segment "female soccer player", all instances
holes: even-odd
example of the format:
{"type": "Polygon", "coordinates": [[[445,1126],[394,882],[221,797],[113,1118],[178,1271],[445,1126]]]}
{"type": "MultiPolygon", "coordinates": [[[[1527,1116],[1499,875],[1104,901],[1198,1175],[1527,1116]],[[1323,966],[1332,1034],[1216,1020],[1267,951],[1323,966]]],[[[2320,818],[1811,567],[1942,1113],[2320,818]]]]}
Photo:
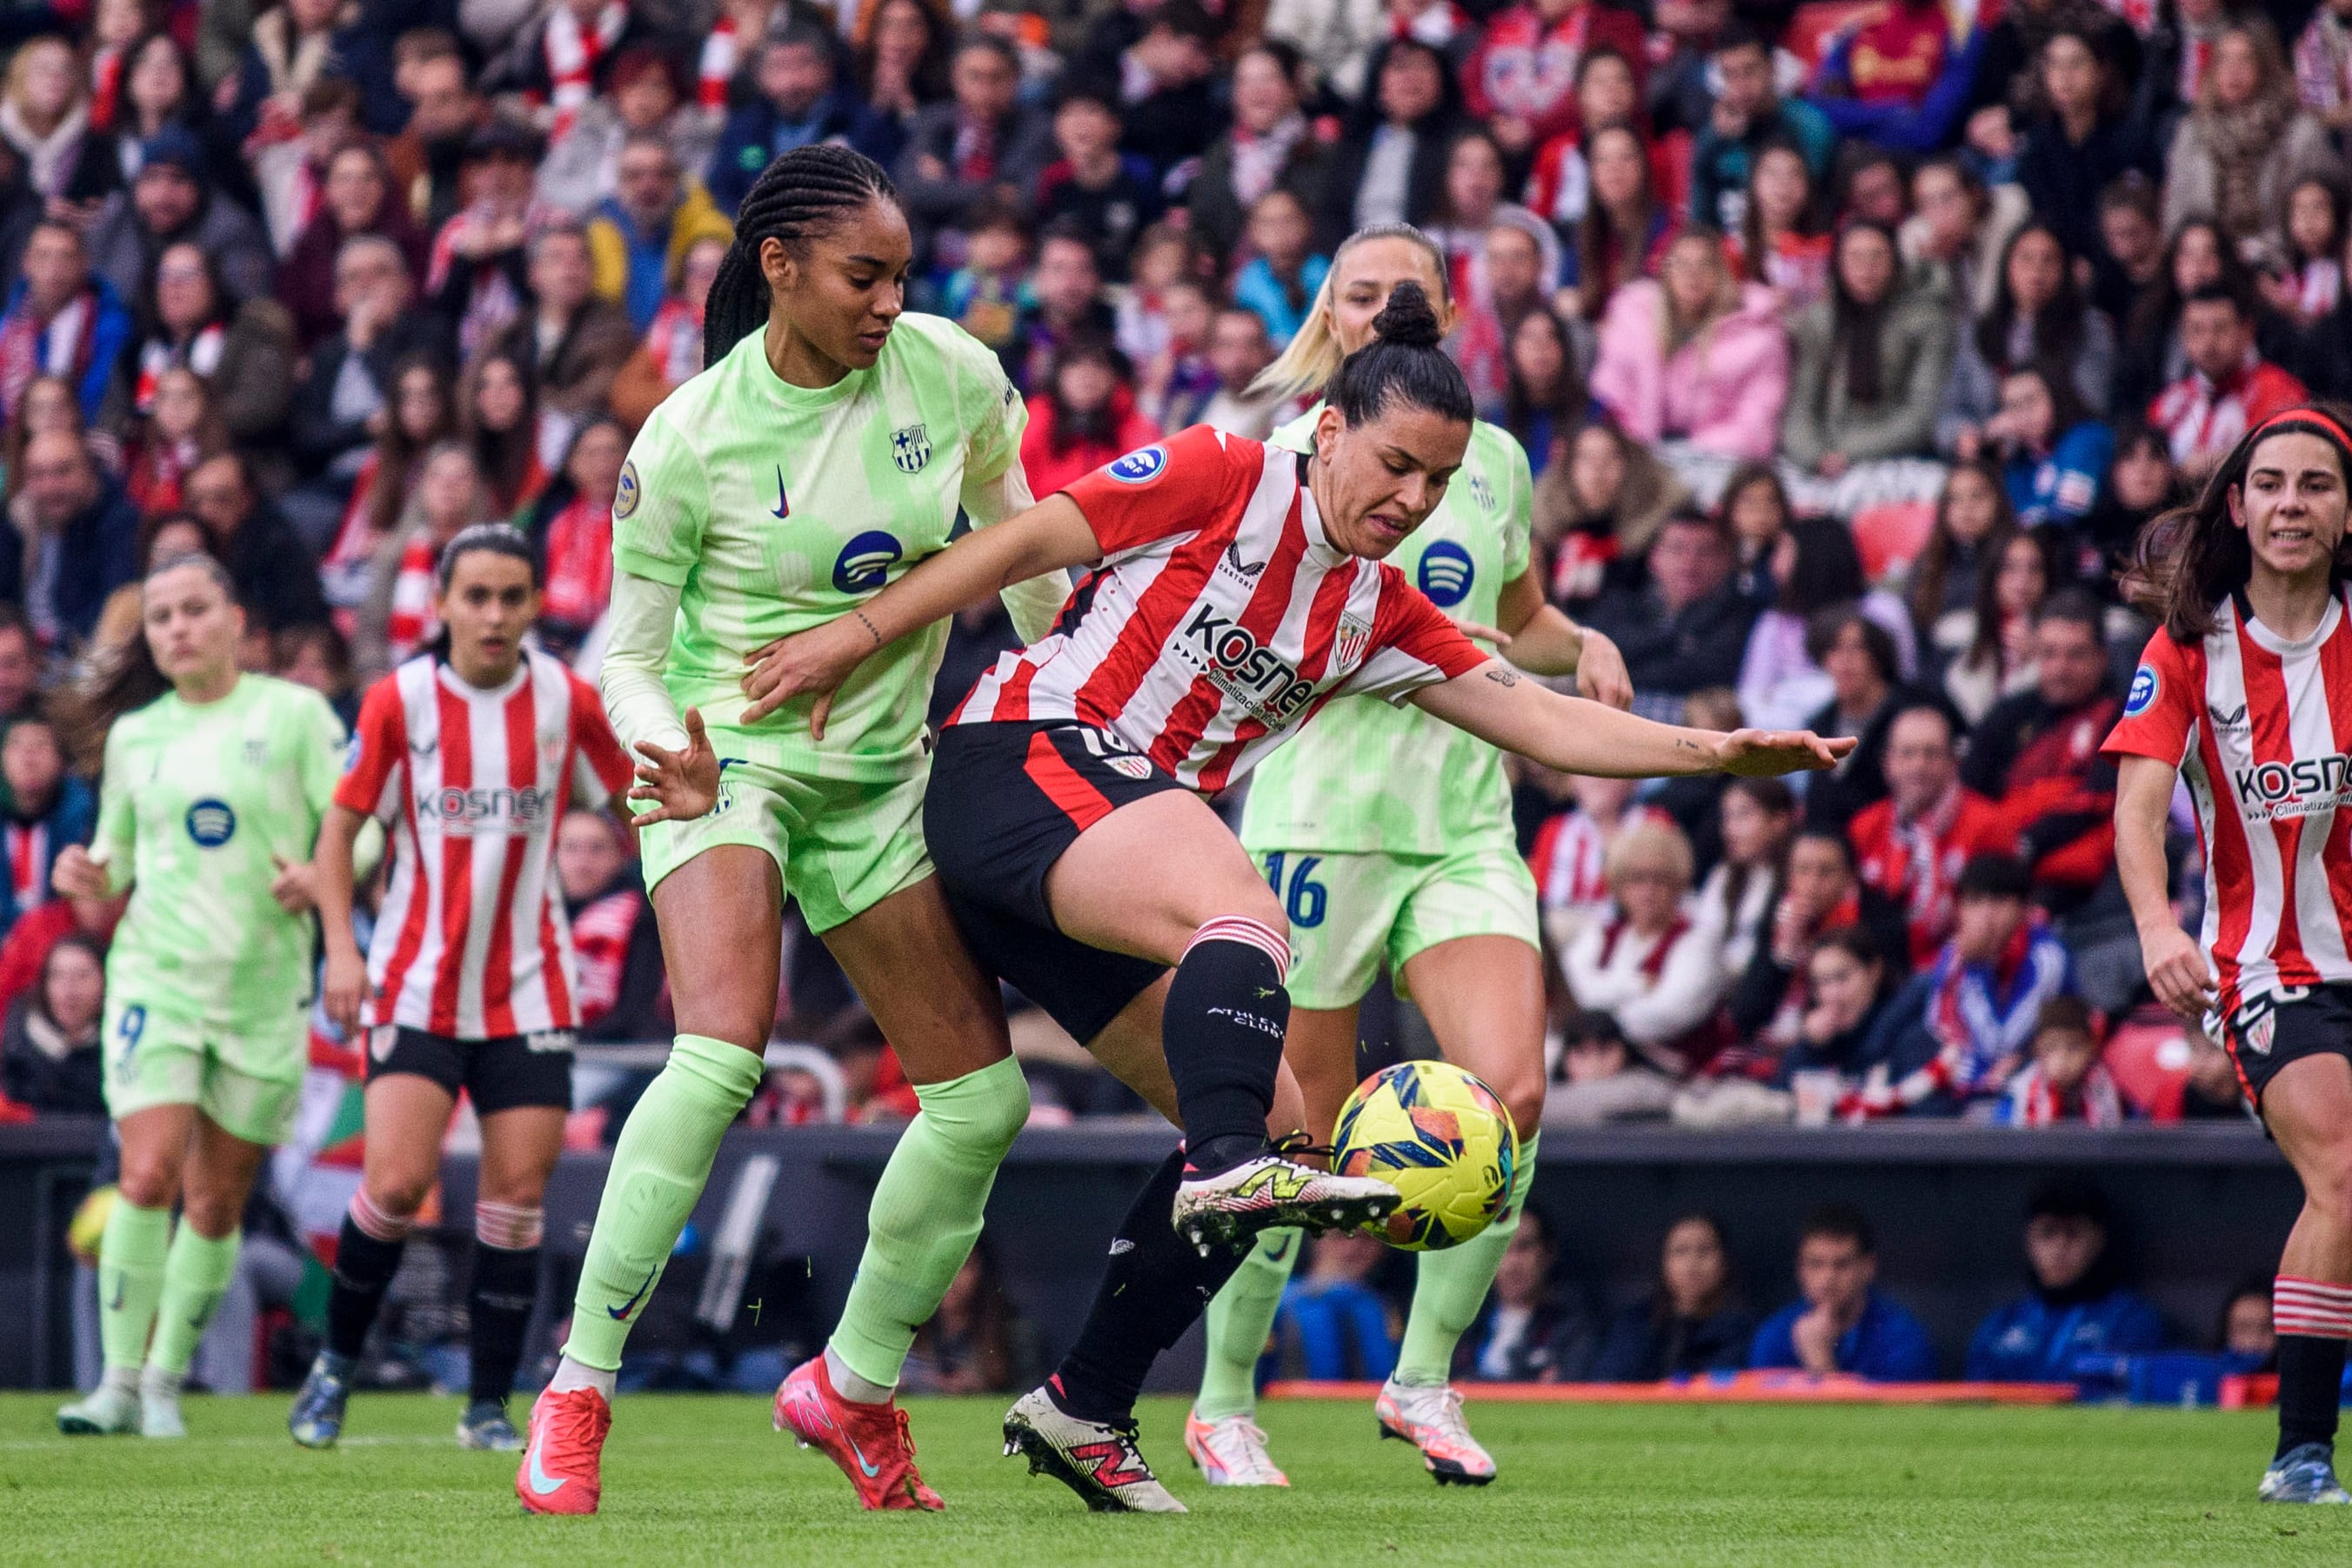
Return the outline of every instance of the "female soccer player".
{"type": "Polygon", "coordinates": [[[2349,1503],[2331,1464],[2347,1339],[2352,1339],[2352,956],[2347,956],[2352,860],[2344,828],[2352,789],[2342,734],[2352,707],[2352,633],[2344,556],[2352,447],[2345,413],[2331,406],[2290,408],[2247,433],[2207,482],[2197,502],[2157,517],[2143,531],[2125,585],[2136,602],[2164,623],[2148,643],[2105,751],[2118,759],[2116,862],[2139,928],[2145,970],[2159,1001],[2221,1039],[2263,1124],[2301,1177],[2306,1197],[2273,1281],[2281,1437],[2258,1493],[2271,1502],[2349,1503]],[[2203,929],[2192,939],[2171,912],[2163,835],[2177,778],[2187,784],[2196,806],[2208,870],[2203,929]]]}
{"type": "Polygon", "coordinates": [[[457,1430],[462,1448],[520,1448],[505,1411],[537,1290],[544,1188],[562,1145],[577,1020],[575,957],[551,864],[556,825],[573,803],[599,808],[628,789],[633,774],[594,692],[555,660],[522,643],[541,607],[538,561],[523,536],[502,525],[478,525],[456,535],[436,562],[438,638],[369,690],[356,723],[357,746],[320,832],[314,879],[326,944],[325,1010],[352,1040],[368,1030],[364,1171],[340,1232],[328,1312],[328,1337],[289,1412],[289,1431],[303,1447],[331,1447],[341,1434],[352,1369],[398,1265],[416,1213],[438,1178],[443,1141],[461,1088],[480,1118],[481,1158],[469,1301],[471,1399],[457,1430]],[[352,934],[353,847],[370,818],[394,836],[392,882],[363,960],[352,934]]]}
{"type": "MultiPolygon", "coordinates": [[[[1382,1431],[1415,1443],[1437,1480],[1484,1484],[1496,1467],[1466,1430],[1449,1372],[1455,1345],[1481,1308],[1532,1179],[1542,1103],[1544,999],[1535,884],[1517,849],[1500,752],[1425,712],[1374,701],[1340,701],[1256,770],[1240,835],[1288,915],[1295,962],[1288,983],[1294,1003],[1284,1052],[1305,1093],[1308,1133],[1326,1144],[1355,1081],[1358,1005],[1384,963],[1428,1017],[1444,1054],[1492,1085],[1512,1111],[1522,1142],[1510,1200],[1495,1224],[1467,1246],[1423,1255],[1399,1362],[1376,1404],[1382,1431]]],[[[1624,708],[1633,695],[1617,649],[1547,604],[1538,574],[1529,569],[1532,484],[1527,455],[1506,431],[1476,421],[1461,470],[1427,521],[1387,558],[1442,610],[1508,634],[1511,663],[1534,674],[1575,674],[1582,695],[1624,708]]],[[[1289,1230],[1266,1234],[1208,1312],[1208,1363],[1185,1435],[1187,1449],[1212,1485],[1287,1485],[1255,1421],[1255,1370],[1299,1248],[1289,1230]]],[[[1306,326],[1254,389],[1294,396],[1320,388],[1346,354],[1362,348],[1397,282],[1416,281],[1451,328],[1447,276],[1438,246],[1417,229],[1398,225],[1361,230],[1340,246],[1306,326]]],[[[1311,451],[1318,407],[1275,434],[1272,445],[1311,451]]]]}
{"type": "Polygon", "coordinates": [[[1400,571],[1381,562],[1426,520],[1463,464],[1474,418],[1470,396],[1420,285],[1400,282],[1374,322],[1375,340],[1346,359],[1330,381],[1305,455],[1197,427],[1119,459],[1013,521],[958,542],[850,615],[763,649],[745,680],[753,716],[814,694],[813,733],[868,657],[985,591],[1083,563],[1098,569],[1050,638],[999,661],[947,721],[925,828],[950,902],[979,956],[1085,1042],[1139,1008],[1156,1012],[1186,1139],[1129,1209],[1088,1322],[1052,1382],[1018,1402],[1006,1419],[1006,1444],[1101,1508],[1178,1511],[1137,1450],[1131,1408],[1144,1375],[1239,1264],[1233,1223],[1204,1207],[1204,1196],[1276,1184],[1256,1166],[1290,1013],[1288,925],[1281,902],[1202,798],[1235,782],[1335,696],[1354,693],[1417,702],[1445,721],[1563,771],[1634,776],[1829,768],[1851,745],[1805,734],[1714,733],[1663,726],[1544,689],[1482,653],[1400,571]]]}
{"type": "MultiPolygon", "coordinates": [[[[918,1325],[929,1319],[977,1237],[994,1170],[1029,1110],[993,984],[970,958],[930,871],[919,822],[928,770],[922,717],[945,638],[939,626],[893,644],[835,695],[831,732],[813,738],[800,712],[763,725],[739,690],[745,659],[775,638],[856,612],[896,575],[945,549],[960,507],[983,532],[1031,502],[1018,460],[1023,409],[992,352],[949,322],[901,310],[911,239],[893,189],[878,165],[845,149],[816,145],[778,158],[748,193],[706,310],[706,370],[664,402],[642,430],[623,469],[614,509],[616,572],[602,685],[615,730],[638,753],[644,856],[681,1028],[667,1065],[632,1113],[613,1155],[560,1369],[535,1406],[516,1492],[532,1512],[593,1512],[612,1388],[625,1341],[707,1179],[720,1136],[758,1085],[775,1003],[782,898],[794,896],[898,1051],[921,1103],[874,1196],[867,1245],[841,1321],[823,1355],[795,1370],[778,1393],[778,1419],[842,1466],[866,1508],[935,1508],[891,1393],[918,1325]]],[[[1065,594],[1044,580],[1005,594],[1018,629],[1042,636],[1065,594]]],[[[1304,1220],[1311,1183],[1278,1206],[1304,1220]]],[[[1209,1207],[1245,1207],[1247,1198],[1219,1193],[1209,1207]]]]}
{"type": "Polygon", "coordinates": [[[178,1394],[194,1350],[236,1270],[244,1206],[264,1155],[289,1134],[308,1060],[306,1019],[312,991],[313,846],[341,767],[344,732],[322,697],[304,687],[237,669],[244,620],[225,570],[208,556],[180,555],[160,562],[142,585],[142,632],[100,664],[80,702],[79,722],[106,733],[100,810],[93,846],[62,851],[52,874],[58,892],[73,898],[131,897],[108,956],[103,1078],[122,1154],[119,1196],[107,1218],[98,1265],[105,1376],[97,1391],[58,1412],[64,1433],[184,1437],[178,1394]]]}

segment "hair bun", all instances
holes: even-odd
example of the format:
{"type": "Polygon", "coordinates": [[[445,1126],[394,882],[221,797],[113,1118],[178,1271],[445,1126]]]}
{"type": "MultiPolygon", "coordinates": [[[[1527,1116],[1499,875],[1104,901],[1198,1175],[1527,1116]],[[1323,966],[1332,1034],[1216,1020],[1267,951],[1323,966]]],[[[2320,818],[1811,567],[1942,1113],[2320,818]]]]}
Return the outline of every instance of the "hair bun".
{"type": "Polygon", "coordinates": [[[1387,302],[1371,324],[1378,339],[1407,347],[1433,348],[1443,340],[1444,333],[1436,313],[1420,283],[1407,279],[1394,285],[1387,302]]]}

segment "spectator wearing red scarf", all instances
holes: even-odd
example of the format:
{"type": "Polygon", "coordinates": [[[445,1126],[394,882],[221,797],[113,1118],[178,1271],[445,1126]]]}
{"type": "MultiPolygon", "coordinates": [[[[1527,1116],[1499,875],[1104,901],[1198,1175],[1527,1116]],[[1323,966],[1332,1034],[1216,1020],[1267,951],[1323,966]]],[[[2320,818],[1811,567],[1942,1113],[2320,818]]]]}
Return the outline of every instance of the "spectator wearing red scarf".
{"type": "Polygon", "coordinates": [[[1885,761],[1889,796],[1858,812],[1848,827],[1861,881],[1904,908],[1911,964],[1928,965],[1950,934],[1955,916],[1954,894],[1960,870],[1975,853],[2004,848],[1998,811],[1991,802],[1960,784],[1951,720],[1941,709],[1923,704],[1896,714],[1889,727],[1885,761]]]}

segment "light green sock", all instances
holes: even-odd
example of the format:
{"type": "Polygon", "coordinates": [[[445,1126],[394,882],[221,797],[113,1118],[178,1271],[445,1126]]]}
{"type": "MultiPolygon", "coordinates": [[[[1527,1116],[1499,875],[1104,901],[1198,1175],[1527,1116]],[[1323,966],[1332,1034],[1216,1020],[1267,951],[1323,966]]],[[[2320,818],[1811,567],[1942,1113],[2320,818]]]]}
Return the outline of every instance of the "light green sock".
{"type": "Polygon", "coordinates": [[[664,1069],[639,1099],[615,1145],[581,1274],[565,1355],[588,1367],[608,1372],[618,1370],[626,1339],[706,1185],[721,1137],[762,1081],[761,1055],[709,1036],[678,1035],[664,1069]]]}
{"type": "Polygon", "coordinates": [[[916,1087],[921,1109],[896,1145],[869,1206],[868,1236],[858,1270],[829,1347],[856,1375],[884,1389],[894,1386],[919,1327],[930,1319],[981,1232],[985,1202],[1003,1155],[1028,1116],[1029,1096],[1018,1061],[1009,1058],[948,1082],[916,1087]]]}
{"type": "Polygon", "coordinates": [[[139,1208],[118,1196],[108,1212],[101,1237],[99,1268],[100,1333],[104,1363],[109,1369],[138,1370],[145,1362],[150,1333],[163,1285],[171,1228],[169,1208],[139,1208]]]}
{"type": "Polygon", "coordinates": [[[1298,1229],[1278,1228],[1264,1232],[1236,1271],[1211,1301],[1206,1312],[1206,1357],[1194,1412],[1204,1422],[1253,1414],[1256,1399],[1255,1372],[1272,1329],[1285,1288],[1300,1251],[1298,1229]]]}
{"type": "Polygon", "coordinates": [[[1459,1247],[1424,1253],[1419,1261],[1412,1302],[1393,1376],[1399,1384],[1435,1387],[1449,1382],[1453,1354],[1461,1337],[1476,1320],[1512,1236],[1516,1233],[1537,1160],[1538,1136],[1522,1138],[1508,1198],[1503,1213],[1480,1235],[1459,1247]]]}
{"type": "Polygon", "coordinates": [[[178,1377],[184,1375],[221,1300],[234,1279],[242,1237],[241,1229],[233,1229],[226,1238],[205,1239],[184,1218],[178,1227],[164,1263],[156,1326],[147,1362],[149,1367],[178,1377]]]}

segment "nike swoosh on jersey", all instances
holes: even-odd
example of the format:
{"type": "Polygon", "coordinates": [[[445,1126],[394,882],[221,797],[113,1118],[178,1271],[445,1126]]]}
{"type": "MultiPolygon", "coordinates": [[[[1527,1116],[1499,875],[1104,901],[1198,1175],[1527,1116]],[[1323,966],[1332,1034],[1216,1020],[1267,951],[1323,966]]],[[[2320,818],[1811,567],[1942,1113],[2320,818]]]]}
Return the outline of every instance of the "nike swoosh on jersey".
{"type": "Polygon", "coordinates": [[[789,513],[789,506],[783,477],[778,465],[776,473],[779,493],[779,505],[770,515],[780,520],[787,519],[789,513]]]}

